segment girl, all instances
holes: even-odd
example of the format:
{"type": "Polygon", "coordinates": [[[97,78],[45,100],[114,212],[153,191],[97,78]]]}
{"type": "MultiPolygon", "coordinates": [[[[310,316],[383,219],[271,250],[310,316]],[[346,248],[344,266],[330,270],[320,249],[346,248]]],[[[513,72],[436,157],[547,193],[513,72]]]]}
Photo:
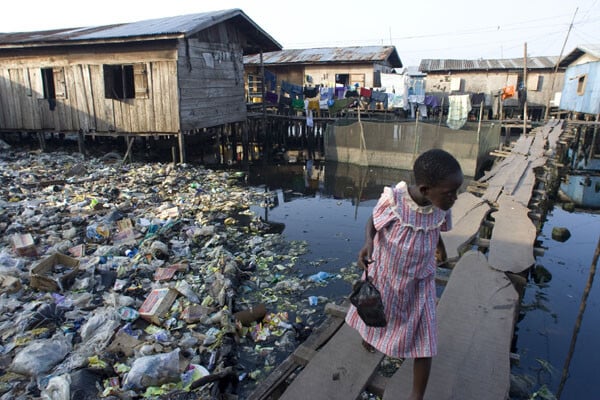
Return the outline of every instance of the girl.
{"type": "Polygon", "coordinates": [[[445,250],[439,232],[451,229],[451,218],[450,209],[457,198],[457,193],[463,182],[463,173],[457,160],[445,150],[433,149],[422,154],[415,160],[413,168],[415,184],[409,186],[402,181],[393,188],[385,188],[366,225],[366,241],[359,253],[358,265],[364,269],[369,268],[369,275],[381,293],[387,319],[387,327],[379,328],[366,326],[360,318],[355,307],[351,305],[345,321],[360,333],[363,339],[363,346],[369,351],[378,350],[393,358],[414,358],[413,386],[410,400],[423,399],[431,366],[431,357],[437,354],[437,329],[435,315],[436,296],[435,283],[436,251],[441,259],[445,259],[445,250]]]}

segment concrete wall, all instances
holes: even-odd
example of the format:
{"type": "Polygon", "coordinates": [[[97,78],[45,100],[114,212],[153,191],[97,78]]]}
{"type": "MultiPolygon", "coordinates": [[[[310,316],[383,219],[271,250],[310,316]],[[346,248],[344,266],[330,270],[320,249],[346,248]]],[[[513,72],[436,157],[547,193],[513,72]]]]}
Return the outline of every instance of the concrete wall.
{"type": "Polygon", "coordinates": [[[451,153],[459,160],[465,175],[477,177],[481,168],[489,158],[489,152],[498,148],[500,137],[500,124],[487,122],[483,123],[478,135],[476,123],[467,123],[463,130],[452,130],[446,127],[435,124],[417,123],[412,122],[398,123],[356,122],[347,126],[329,125],[325,137],[325,155],[327,159],[347,163],[403,169],[412,169],[413,162],[420,153],[432,148],[441,148],[451,153]]]}

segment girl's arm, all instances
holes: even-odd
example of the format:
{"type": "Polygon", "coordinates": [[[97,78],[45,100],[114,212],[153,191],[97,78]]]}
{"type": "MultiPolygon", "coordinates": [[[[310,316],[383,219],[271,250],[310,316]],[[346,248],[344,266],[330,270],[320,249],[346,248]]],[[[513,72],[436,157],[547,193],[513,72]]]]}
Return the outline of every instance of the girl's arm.
{"type": "Polygon", "coordinates": [[[366,269],[367,265],[372,261],[371,259],[373,251],[373,242],[376,231],[373,222],[372,216],[370,216],[367,221],[365,229],[365,243],[359,252],[358,257],[358,264],[362,269],[366,269]]]}
{"type": "Polygon", "coordinates": [[[436,265],[441,266],[445,264],[447,260],[447,255],[444,243],[443,242],[441,235],[440,235],[436,248],[435,259],[436,257],[436,265]]]}

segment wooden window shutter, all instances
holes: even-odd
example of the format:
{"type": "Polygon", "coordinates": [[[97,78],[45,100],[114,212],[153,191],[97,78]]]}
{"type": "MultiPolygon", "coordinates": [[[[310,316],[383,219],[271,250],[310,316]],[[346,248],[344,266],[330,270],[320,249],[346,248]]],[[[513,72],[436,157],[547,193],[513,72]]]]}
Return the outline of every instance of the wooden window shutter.
{"type": "Polygon", "coordinates": [[[148,81],[147,67],[146,63],[138,63],[133,65],[134,77],[135,98],[145,99],[149,98],[148,81]]]}
{"type": "Polygon", "coordinates": [[[59,99],[60,98],[64,99],[67,98],[66,84],[65,77],[64,68],[53,68],[53,72],[55,89],[55,98],[59,99]]]}

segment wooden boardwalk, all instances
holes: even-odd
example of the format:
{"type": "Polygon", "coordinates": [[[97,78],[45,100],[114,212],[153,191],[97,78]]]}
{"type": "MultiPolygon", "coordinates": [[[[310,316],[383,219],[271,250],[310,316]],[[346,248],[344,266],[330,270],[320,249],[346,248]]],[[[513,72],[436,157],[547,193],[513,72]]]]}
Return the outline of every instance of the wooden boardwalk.
{"type": "MultiPolygon", "coordinates": [[[[461,194],[452,210],[454,229],[443,234],[449,259],[456,261],[437,306],[439,335],[438,355],[434,357],[426,398],[432,400],[507,399],[510,387],[510,349],[522,288],[514,282],[523,282],[522,274],[535,264],[534,245],[538,228],[530,217],[535,210],[530,209],[530,204],[537,204],[534,197],[545,193],[542,187],[547,176],[540,172],[554,153],[562,130],[562,121],[554,120],[518,139],[510,153],[471,187],[477,195],[467,192],[461,194]],[[480,237],[484,227],[492,230],[489,238],[480,237]]],[[[408,397],[412,384],[412,361],[407,359],[390,378],[378,374],[378,366],[384,356],[380,353],[369,353],[362,348],[360,335],[343,323],[345,308],[329,304],[329,316],[326,322],[262,383],[248,399],[323,400],[357,400],[365,390],[380,396],[385,400],[401,400],[408,397]]]]}

